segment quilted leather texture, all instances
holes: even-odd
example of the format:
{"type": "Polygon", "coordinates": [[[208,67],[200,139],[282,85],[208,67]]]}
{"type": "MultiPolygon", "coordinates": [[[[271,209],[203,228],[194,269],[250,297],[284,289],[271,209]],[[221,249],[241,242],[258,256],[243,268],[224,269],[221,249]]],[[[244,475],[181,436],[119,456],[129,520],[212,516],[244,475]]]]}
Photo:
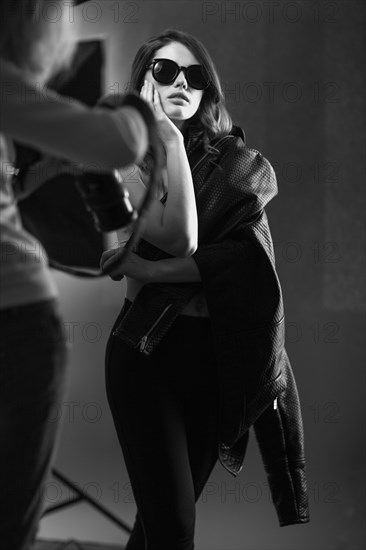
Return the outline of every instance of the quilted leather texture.
{"type": "MultiPolygon", "coordinates": [[[[271,165],[260,153],[245,146],[241,129],[235,127],[233,133],[221,143],[217,153],[211,154],[196,168],[205,151],[198,136],[193,133],[186,138],[186,147],[193,174],[199,223],[199,247],[193,257],[199,268],[208,306],[214,338],[220,385],[220,438],[218,450],[221,464],[234,476],[242,469],[250,428],[254,427],[267,473],[280,525],[309,521],[307,488],[305,468],[303,428],[299,399],[293,372],[285,349],[284,328],[284,313],[281,288],[276,271],[272,239],[264,207],[277,193],[276,177],[271,165]],[[272,408],[277,398],[277,409],[272,408]]],[[[134,330],[139,318],[152,324],[156,314],[154,306],[144,311],[144,320],[138,307],[144,307],[142,298],[148,303],[147,297],[162,285],[152,284],[144,287],[140,305],[137,298],[129,311],[130,315],[135,307],[139,314],[132,323],[125,323],[124,330],[134,330]]],[[[190,297],[196,285],[163,285],[170,295],[171,302],[184,304],[183,296],[190,297]]],[[[150,260],[169,256],[142,240],[136,249],[140,255],[150,260]]],[[[154,330],[159,330],[159,322],[154,330]]]]}

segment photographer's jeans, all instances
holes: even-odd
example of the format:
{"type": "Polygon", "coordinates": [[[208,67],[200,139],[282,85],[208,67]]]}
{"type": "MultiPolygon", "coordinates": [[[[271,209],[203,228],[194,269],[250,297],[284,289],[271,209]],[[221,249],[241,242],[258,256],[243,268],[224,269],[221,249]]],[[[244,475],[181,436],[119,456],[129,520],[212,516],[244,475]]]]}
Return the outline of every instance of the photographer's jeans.
{"type": "Polygon", "coordinates": [[[38,523],[43,510],[44,500],[42,486],[46,479],[56,445],[58,429],[58,422],[54,420],[54,406],[63,399],[66,372],[67,352],[62,320],[59,314],[57,301],[51,300],[43,302],[0,311],[1,338],[0,353],[0,550],[29,550],[36,535],[38,523]]]}

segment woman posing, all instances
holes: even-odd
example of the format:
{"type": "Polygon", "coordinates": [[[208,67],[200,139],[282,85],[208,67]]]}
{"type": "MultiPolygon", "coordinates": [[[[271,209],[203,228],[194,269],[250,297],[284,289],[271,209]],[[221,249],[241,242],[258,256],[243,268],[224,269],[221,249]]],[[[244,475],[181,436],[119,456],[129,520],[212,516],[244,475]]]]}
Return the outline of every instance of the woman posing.
{"type": "MultiPolygon", "coordinates": [[[[126,300],[113,328],[106,350],[106,380],[109,402],[137,505],[136,521],[126,550],[190,550],[194,548],[195,504],[218,459],[229,472],[236,476],[242,467],[250,427],[254,426],[281,525],[309,522],[301,413],[295,382],[284,346],[284,321],[281,291],[275,268],[272,242],[264,207],[277,193],[276,179],[272,168],[260,153],[245,146],[244,132],[233,124],[225,108],[219,80],[208,52],[198,40],[185,32],[167,30],[141,47],[133,61],[131,83],[155,108],[159,119],[162,110],[180,132],[174,135],[174,145],[162,135],[166,148],[166,188],[161,191],[162,204],[171,195],[171,183],[182,184],[189,175],[186,170],[188,161],[195,189],[198,218],[198,249],[191,257],[179,258],[146,233],[134,253],[121,260],[123,250],[113,249],[102,254],[102,267],[114,279],[127,278],[126,300]]],[[[180,216],[179,203],[175,215],[180,216]]]]}

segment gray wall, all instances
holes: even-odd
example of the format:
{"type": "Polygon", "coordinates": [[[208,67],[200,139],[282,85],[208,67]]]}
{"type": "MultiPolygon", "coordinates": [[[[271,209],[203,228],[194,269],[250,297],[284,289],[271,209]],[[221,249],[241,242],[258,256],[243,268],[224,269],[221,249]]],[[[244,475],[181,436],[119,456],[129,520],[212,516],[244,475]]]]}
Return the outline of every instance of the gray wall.
{"type": "MultiPolygon", "coordinates": [[[[236,123],[244,127],[249,145],[260,150],[276,167],[280,193],[267,208],[276,247],[278,271],[283,287],[287,325],[287,347],[296,375],[303,409],[310,490],[311,524],[279,528],[256,443],[252,436],[244,469],[236,480],[217,465],[197,506],[197,549],[214,549],[361,549],[365,544],[363,527],[364,503],[364,322],[365,318],[364,269],[364,41],[365,5],[356,1],[203,2],[173,1],[91,2],[78,11],[82,25],[80,32],[83,38],[100,36],[106,39],[105,90],[124,89],[133,55],[144,40],[168,27],[177,27],[197,35],[210,50],[226,89],[228,105],[236,123]]],[[[62,432],[55,462],[57,467],[131,524],[135,507],[105,396],[103,366],[104,349],[109,330],[124,298],[124,285],[106,280],[85,282],[56,272],[70,343],[70,373],[68,394],[54,415],[62,418],[62,432]]],[[[114,526],[86,505],[71,508],[42,521],[40,536],[115,542],[127,540],[114,526]]],[[[51,478],[45,496],[47,504],[69,495],[67,490],[51,478]]]]}

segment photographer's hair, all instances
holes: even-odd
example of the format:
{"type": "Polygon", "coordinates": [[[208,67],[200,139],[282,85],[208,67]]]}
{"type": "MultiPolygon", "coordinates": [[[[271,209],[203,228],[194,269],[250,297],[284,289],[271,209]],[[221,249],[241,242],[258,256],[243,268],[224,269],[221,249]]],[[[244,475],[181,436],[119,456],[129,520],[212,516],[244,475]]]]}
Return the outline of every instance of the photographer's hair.
{"type": "Polygon", "coordinates": [[[152,38],[140,47],[133,61],[129,86],[132,91],[140,92],[146,72],[146,66],[150,64],[155,55],[155,52],[164,46],[172,42],[178,42],[186,46],[207,71],[209,77],[210,83],[209,87],[204,91],[198,111],[188,123],[202,129],[202,136],[206,149],[210,149],[208,144],[211,139],[220,137],[228,134],[232,127],[232,120],[225,106],[225,100],[218,75],[213,62],[208,52],[203,44],[192,35],[186,32],[175,29],[167,29],[159,35],[152,38]]]}
{"type": "Polygon", "coordinates": [[[2,0],[0,10],[0,56],[18,67],[28,76],[40,82],[45,82],[60,70],[67,67],[72,59],[76,44],[74,37],[74,31],[75,23],[70,21],[70,16],[73,5],[72,0],[66,3],[61,0],[2,0]]]}

